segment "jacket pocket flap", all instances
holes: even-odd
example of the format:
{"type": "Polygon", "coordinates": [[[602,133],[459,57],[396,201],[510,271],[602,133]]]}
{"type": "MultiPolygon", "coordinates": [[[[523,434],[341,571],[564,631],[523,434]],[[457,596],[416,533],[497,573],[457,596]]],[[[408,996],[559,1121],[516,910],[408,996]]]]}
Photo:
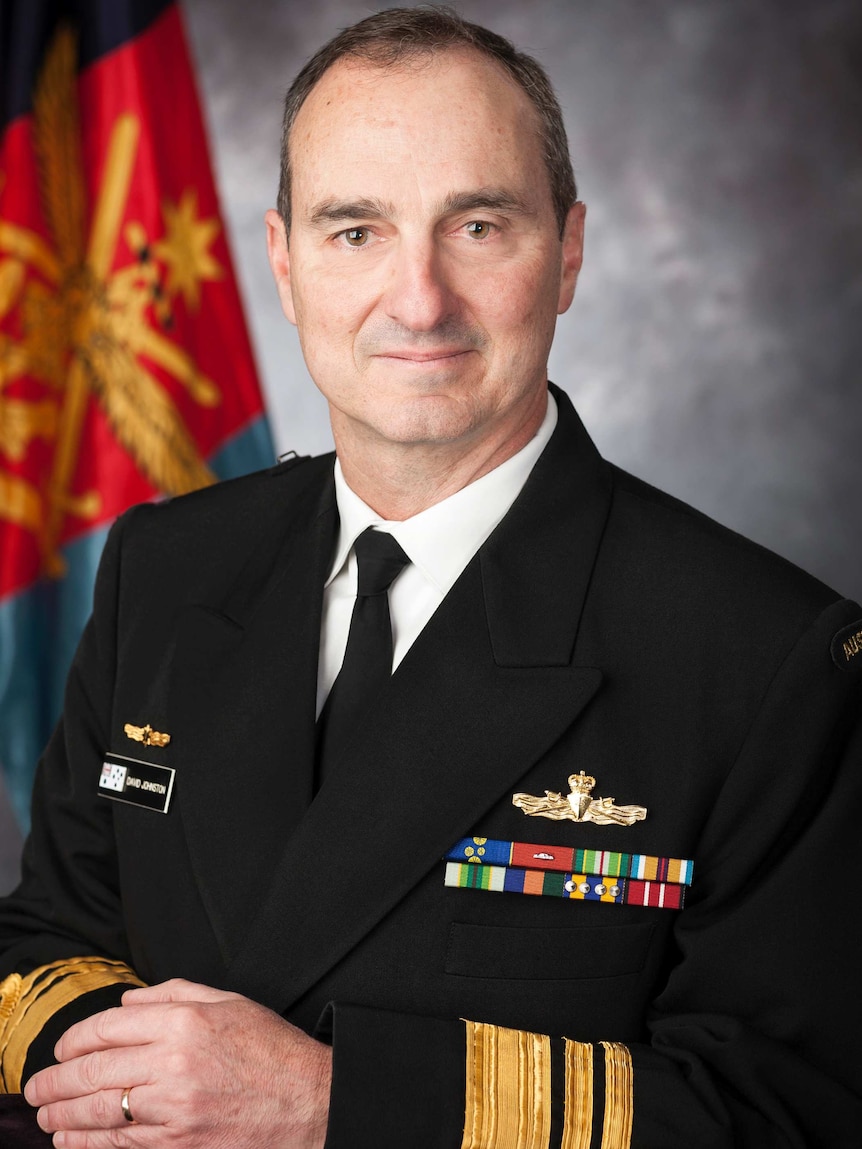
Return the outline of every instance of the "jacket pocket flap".
{"type": "Polygon", "coordinates": [[[446,973],[469,977],[507,979],[558,980],[614,977],[637,973],[644,967],[654,927],[651,923],[622,924],[598,927],[520,927],[480,925],[456,922],[451,925],[445,963],[446,973]]]}

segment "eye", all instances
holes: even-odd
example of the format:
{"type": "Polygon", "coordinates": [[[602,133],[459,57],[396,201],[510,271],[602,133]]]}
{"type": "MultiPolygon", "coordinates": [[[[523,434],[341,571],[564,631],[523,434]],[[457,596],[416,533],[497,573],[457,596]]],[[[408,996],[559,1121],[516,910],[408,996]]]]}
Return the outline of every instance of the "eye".
{"type": "Polygon", "coordinates": [[[473,237],[479,239],[486,239],[491,234],[492,226],[488,221],[476,220],[466,224],[466,231],[473,237]]]}
{"type": "Polygon", "coordinates": [[[367,244],[370,237],[370,231],[363,227],[355,227],[346,230],[340,233],[348,245],[352,247],[361,247],[367,244]]]}

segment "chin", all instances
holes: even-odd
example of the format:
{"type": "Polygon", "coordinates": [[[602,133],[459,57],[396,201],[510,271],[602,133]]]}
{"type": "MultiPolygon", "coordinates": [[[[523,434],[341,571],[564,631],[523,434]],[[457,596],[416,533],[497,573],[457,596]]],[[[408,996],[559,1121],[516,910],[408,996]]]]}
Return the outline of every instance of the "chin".
{"type": "Polygon", "coordinates": [[[471,433],[477,423],[476,412],[461,403],[435,396],[422,399],[414,399],[397,405],[397,409],[390,408],[379,420],[369,420],[369,425],[383,438],[391,442],[407,444],[453,442],[471,433]]]}

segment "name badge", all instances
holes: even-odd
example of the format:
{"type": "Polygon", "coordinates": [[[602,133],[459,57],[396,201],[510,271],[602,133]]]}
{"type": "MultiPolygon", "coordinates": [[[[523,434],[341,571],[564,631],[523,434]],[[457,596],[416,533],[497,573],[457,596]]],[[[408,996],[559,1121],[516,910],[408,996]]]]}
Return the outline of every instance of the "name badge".
{"type": "Polygon", "coordinates": [[[153,810],[165,814],[169,809],[176,774],[175,769],[115,754],[109,752],[105,757],[98,785],[99,796],[153,810]]]}

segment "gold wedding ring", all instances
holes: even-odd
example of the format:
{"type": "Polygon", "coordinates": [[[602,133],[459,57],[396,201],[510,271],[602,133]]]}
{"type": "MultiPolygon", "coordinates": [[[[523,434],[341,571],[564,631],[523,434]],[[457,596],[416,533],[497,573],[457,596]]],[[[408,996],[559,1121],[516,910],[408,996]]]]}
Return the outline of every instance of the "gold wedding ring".
{"type": "Polygon", "coordinates": [[[121,1098],[121,1107],[125,1120],[130,1123],[136,1123],[129,1104],[129,1096],[132,1088],[130,1087],[123,1090],[121,1098]]]}

